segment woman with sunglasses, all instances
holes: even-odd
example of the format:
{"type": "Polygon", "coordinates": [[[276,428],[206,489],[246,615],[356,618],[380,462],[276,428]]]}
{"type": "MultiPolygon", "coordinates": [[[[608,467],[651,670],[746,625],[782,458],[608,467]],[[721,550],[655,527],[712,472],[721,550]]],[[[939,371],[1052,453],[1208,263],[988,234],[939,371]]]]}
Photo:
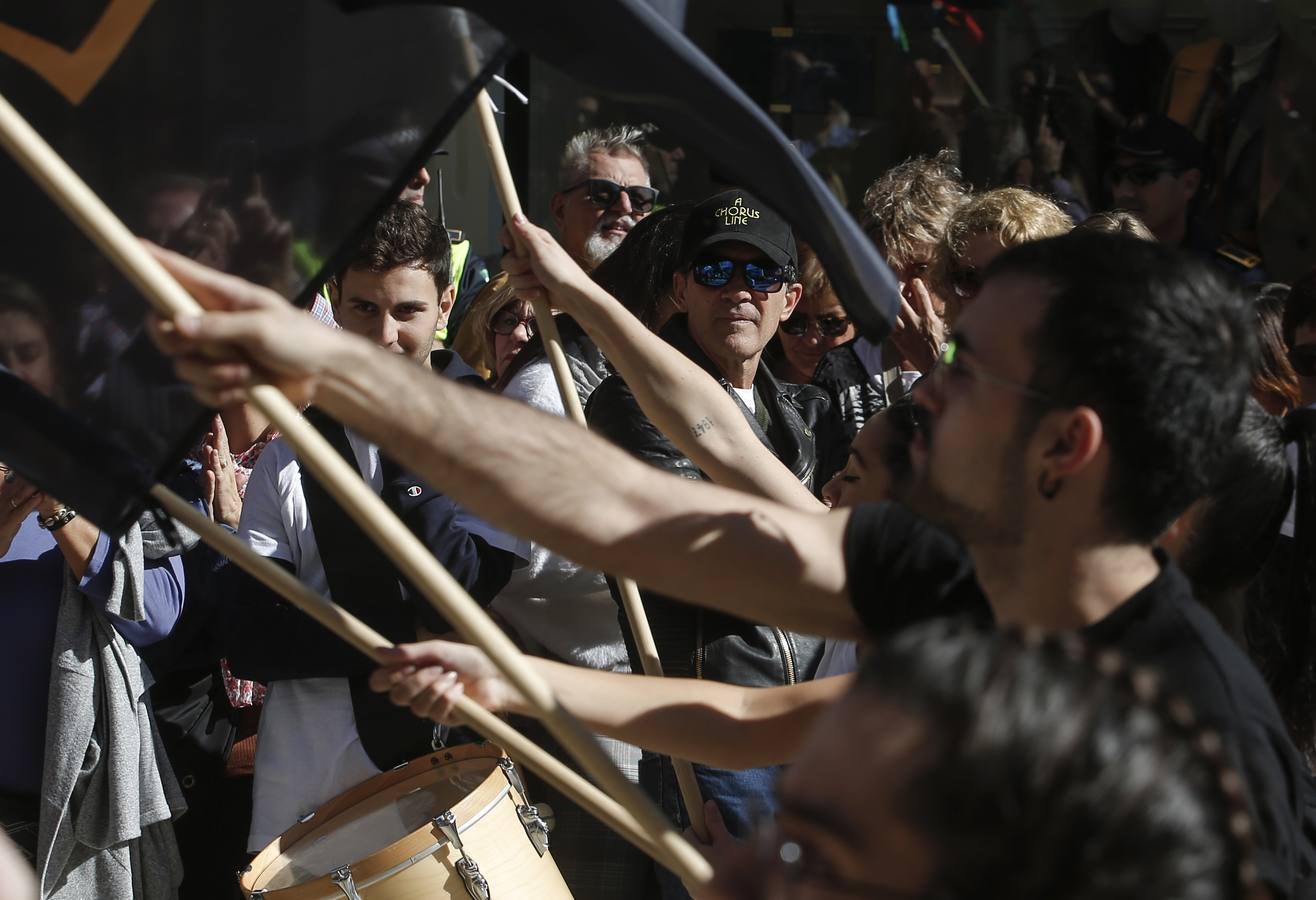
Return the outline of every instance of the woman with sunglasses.
{"type": "Polygon", "coordinates": [[[821,359],[828,351],[853,339],[856,332],[813,251],[805,245],[800,244],[800,279],[804,291],[792,315],[780,324],[778,331],[778,352],[774,352],[770,361],[773,373],[782,381],[799,384],[811,384],[821,359]]]}

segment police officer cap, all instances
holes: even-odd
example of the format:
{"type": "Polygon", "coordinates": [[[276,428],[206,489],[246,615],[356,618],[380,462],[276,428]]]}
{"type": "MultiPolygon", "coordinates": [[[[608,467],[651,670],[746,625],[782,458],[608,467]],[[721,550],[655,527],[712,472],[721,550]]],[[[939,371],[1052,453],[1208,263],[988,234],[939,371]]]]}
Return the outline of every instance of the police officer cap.
{"type": "Polygon", "coordinates": [[[1205,169],[1207,161],[1206,147],[1186,127],[1164,115],[1153,114],[1137,117],[1129,127],[1118,136],[1115,143],[1115,152],[1148,161],[1168,158],[1185,169],[1205,169]]]}

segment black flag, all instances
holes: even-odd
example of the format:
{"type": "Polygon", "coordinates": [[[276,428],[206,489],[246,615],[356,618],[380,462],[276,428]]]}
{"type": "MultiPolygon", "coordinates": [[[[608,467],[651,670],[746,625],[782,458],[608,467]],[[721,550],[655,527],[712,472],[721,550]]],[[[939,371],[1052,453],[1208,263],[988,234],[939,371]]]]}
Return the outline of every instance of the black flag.
{"type": "MultiPolygon", "coordinates": [[[[663,14],[671,4],[654,4],[649,0],[541,0],[482,0],[463,3],[504,34],[508,40],[606,97],[651,109],[663,127],[707,155],[727,177],[776,209],[816,251],[838,296],[862,333],[875,341],[883,340],[900,311],[899,288],[894,277],[869,240],[812,167],[768,116],[663,14]]],[[[348,0],[349,5],[369,6],[391,0],[348,0]]]]}
{"type": "MultiPolygon", "coordinates": [[[[473,14],[437,6],[383,8],[350,13],[326,0],[67,0],[58,4],[9,4],[0,15],[0,91],[136,233],[268,286],[306,306],[356,238],[420,168],[503,59],[503,39],[473,14]]],[[[8,202],[0,224],[0,327],[27,335],[25,347],[43,346],[47,358],[0,373],[0,460],[112,533],[140,514],[142,490],[174,468],[204,429],[205,416],[141,332],[148,305],[7,156],[0,158],[0,186],[8,202]]]]}

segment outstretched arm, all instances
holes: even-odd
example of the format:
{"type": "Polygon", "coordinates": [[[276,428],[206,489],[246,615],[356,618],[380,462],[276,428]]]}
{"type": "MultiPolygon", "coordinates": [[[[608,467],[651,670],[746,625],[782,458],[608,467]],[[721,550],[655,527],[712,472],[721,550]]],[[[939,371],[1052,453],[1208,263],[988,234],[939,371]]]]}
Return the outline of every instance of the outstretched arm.
{"type": "Polygon", "coordinates": [[[248,385],[265,381],[279,384],[295,402],[315,398],[319,406],[389,452],[391,456],[497,527],[528,537],[581,564],[631,578],[659,592],[746,618],[815,634],[859,638],[866,632],[848,599],[842,540],[849,514],[808,512],[722,487],[674,477],[646,465],[584,429],[515,402],[442,379],[353,335],[322,327],[271,292],[162,251],[161,260],[212,314],[153,326],[159,345],[177,357],[179,375],[192,382],[203,400],[219,407],[243,399],[248,385]]]}
{"type": "Polygon", "coordinates": [[[826,509],[757,438],[734,401],[703,369],[653,333],[600,286],[587,276],[547,232],[522,218],[509,224],[503,235],[514,248],[501,261],[519,295],[545,292],[554,306],[571,314],[595,341],[625,381],[647,416],[677,447],[716,483],[776,500],[787,505],[820,512],[826,509]]]}
{"type": "MultiPolygon", "coordinates": [[[[749,688],[702,680],[657,678],[597,671],[535,658],[531,662],[565,707],[591,729],[650,750],[721,768],[738,769],[791,762],[817,714],[846,690],[852,679],[848,676],[820,679],[786,687],[749,688]]],[[[394,663],[373,673],[370,685],[379,692],[387,691],[395,704],[409,707],[417,716],[448,722],[456,698],[464,693],[491,710],[530,715],[535,713],[478,648],[438,640],[399,646],[388,651],[394,663]]]]}

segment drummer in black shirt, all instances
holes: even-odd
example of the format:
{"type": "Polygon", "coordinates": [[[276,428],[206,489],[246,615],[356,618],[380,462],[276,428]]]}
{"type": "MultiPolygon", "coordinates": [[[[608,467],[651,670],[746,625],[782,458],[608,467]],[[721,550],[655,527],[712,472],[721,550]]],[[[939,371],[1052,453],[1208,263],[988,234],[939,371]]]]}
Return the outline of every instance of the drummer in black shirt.
{"type": "Polygon", "coordinates": [[[887,632],[929,615],[961,612],[998,622],[1076,632],[1154,670],[1218,732],[1249,787],[1261,876],[1283,896],[1300,895],[1313,866],[1312,846],[1303,831],[1310,799],[1309,774],[1292,745],[1268,688],[1245,654],[1193,597],[1187,579],[1151,545],[1176,515],[1205,490],[1237,425],[1247,387],[1252,341],[1240,303],[1202,268],[1151,244],[1078,235],[1022,246],[998,262],[975,304],[963,316],[941,364],[914,392],[927,417],[911,451],[917,475],[908,501],[925,519],[890,503],[862,508],[852,516],[845,538],[845,568],[853,610],[872,632],[887,632]]]}

